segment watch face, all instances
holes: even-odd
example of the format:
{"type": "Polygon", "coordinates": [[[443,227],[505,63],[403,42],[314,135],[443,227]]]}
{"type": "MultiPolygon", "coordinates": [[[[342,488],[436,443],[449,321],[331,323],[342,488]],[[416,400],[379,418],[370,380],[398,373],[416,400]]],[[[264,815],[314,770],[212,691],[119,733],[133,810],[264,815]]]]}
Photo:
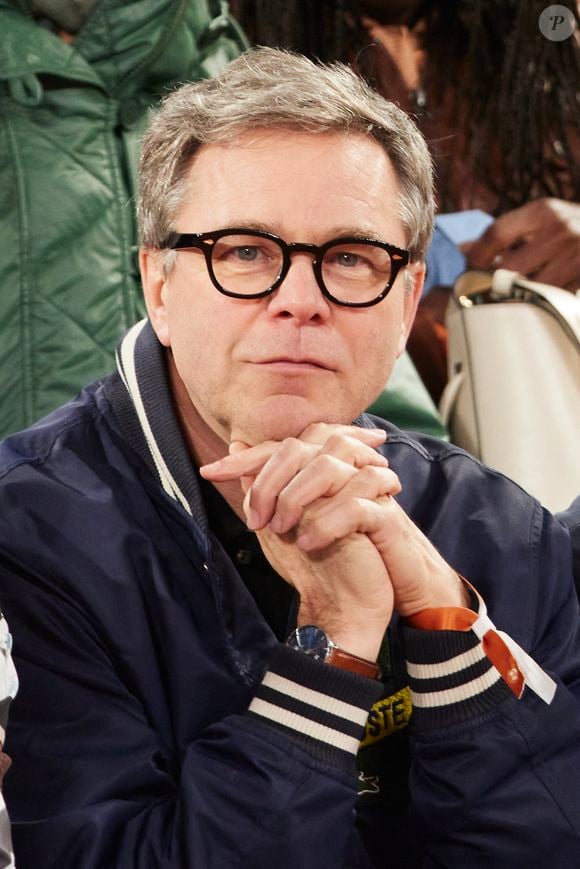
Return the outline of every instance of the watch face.
{"type": "Polygon", "coordinates": [[[287,643],[291,647],[304,653],[317,660],[325,661],[329,653],[331,644],[325,632],[319,627],[313,625],[299,626],[290,636],[287,643]]]}

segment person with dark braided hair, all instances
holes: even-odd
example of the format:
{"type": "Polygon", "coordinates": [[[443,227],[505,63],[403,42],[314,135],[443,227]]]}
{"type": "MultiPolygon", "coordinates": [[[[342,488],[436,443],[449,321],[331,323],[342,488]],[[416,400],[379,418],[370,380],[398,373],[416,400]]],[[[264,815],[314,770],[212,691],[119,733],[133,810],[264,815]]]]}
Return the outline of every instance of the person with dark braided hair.
{"type": "MultiPolygon", "coordinates": [[[[469,265],[483,269],[499,264],[543,281],[576,290],[580,285],[580,108],[578,85],[580,78],[580,45],[576,34],[561,41],[551,41],[540,32],[537,19],[548,4],[543,0],[410,0],[323,0],[315,5],[298,0],[238,0],[231,5],[254,43],[285,46],[322,60],[348,60],[380,91],[416,115],[431,146],[437,169],[439,212],[481,209],[496,218],[479,241],[464,248],[469,265]]],[[[563,3],[578,22],[578,9],[574,0],[563,3]]]]}

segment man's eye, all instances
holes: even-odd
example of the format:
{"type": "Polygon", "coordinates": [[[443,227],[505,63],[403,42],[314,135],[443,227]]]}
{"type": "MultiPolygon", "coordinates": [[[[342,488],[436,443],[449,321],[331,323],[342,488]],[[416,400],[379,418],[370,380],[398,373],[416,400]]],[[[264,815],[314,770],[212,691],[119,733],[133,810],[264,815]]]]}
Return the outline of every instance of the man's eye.
{"type": "Polygon", "coordinates": [[[349,267],[354,267],[361,264],[361,257],[358,255],[351,252],[345,251],[346,252],[341,252],[336,255],[336,260],[338,265],[349,267]]]}
{"type": "Polygon", "coordinates": [[[234,254],[240,261],[247,262],[253,262],[257,260],[259,253],[258,248],[254,246],[244,246],[242,247],[238,247],[234,249],[234,254]]]}
{"type": "Polygon", "coordinates": [[[328,263],[335,267],[352,269],[369,267],[370,263],[366,257],[356,252],[347,250],[333,252],[328,263]]]}

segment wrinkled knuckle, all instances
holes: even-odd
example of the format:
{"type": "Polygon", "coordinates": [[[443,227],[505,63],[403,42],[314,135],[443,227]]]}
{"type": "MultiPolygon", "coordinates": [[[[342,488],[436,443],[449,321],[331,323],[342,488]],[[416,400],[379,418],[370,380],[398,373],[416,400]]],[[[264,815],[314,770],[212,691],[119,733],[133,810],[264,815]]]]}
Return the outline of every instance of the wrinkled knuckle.
{"type": "Polygon", "coordinates": [[[376,466],[370,466],[366,465],[358,469],[356,476],[357,476],[357,483],[368,484],[372,482],[376,477],[375,470],[376,472],[376,466]]]}
{"type": "Polygon", "coordinates": [[[314,466],[315,464],[317,470],[324,474],[328,473],[332,474],[336,471],[340,463],[334,456],[324,453],[326,454],[318,454],[313,461],[314,466]]]}
{"type": "Polygon", "coordinates": [[[361,496],[357,496],[352,499],[351,506],[353,513],[357,517],[362,517],[366,513],[368,505],[368,500],[361,496]]]}
{"type": "Polygon", "coordinates": [[[339,449],[347,443],[349,439],[343,434],[337,432],[333,432],[328,438],[325,445],[327,449],[339,449]]]}
{"type": "Polygon", "coordinates": [[[384,479],[384,473],[385,469],[383,467],[374,465],[365,465],[358,473],[359,477],[363,482],[367,482],[372,484],[377,483],[381,483],[384,479]]]}
{"type": "Polygon", "coordinates": [[[294,437],[289,437],[284,439],[276,450],[275,449],[274,455],[278,458],[284,457],[289,453],[294,451],[300,443],[298,439],[294,437]]]}

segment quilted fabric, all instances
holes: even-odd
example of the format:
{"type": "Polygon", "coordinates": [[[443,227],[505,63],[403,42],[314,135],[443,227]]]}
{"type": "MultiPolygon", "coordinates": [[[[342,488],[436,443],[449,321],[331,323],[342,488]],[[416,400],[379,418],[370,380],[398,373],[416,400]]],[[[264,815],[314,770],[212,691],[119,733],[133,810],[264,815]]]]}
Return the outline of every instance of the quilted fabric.
{"type": "Polygon", "coordinates": [[[134,199],[139,144],[152,108],[163,94],[181,82],[210,76],[247,46],[244,36],[229,16],[226,3],[215,0],[99,0],[71,43],[33,18],[28,4],[22,0],[0,0],[0,437],[28,425],[74,395],[84,385],[114,368],[114,347],[121,333],[144,314],[137,265],[134,199]]]}

